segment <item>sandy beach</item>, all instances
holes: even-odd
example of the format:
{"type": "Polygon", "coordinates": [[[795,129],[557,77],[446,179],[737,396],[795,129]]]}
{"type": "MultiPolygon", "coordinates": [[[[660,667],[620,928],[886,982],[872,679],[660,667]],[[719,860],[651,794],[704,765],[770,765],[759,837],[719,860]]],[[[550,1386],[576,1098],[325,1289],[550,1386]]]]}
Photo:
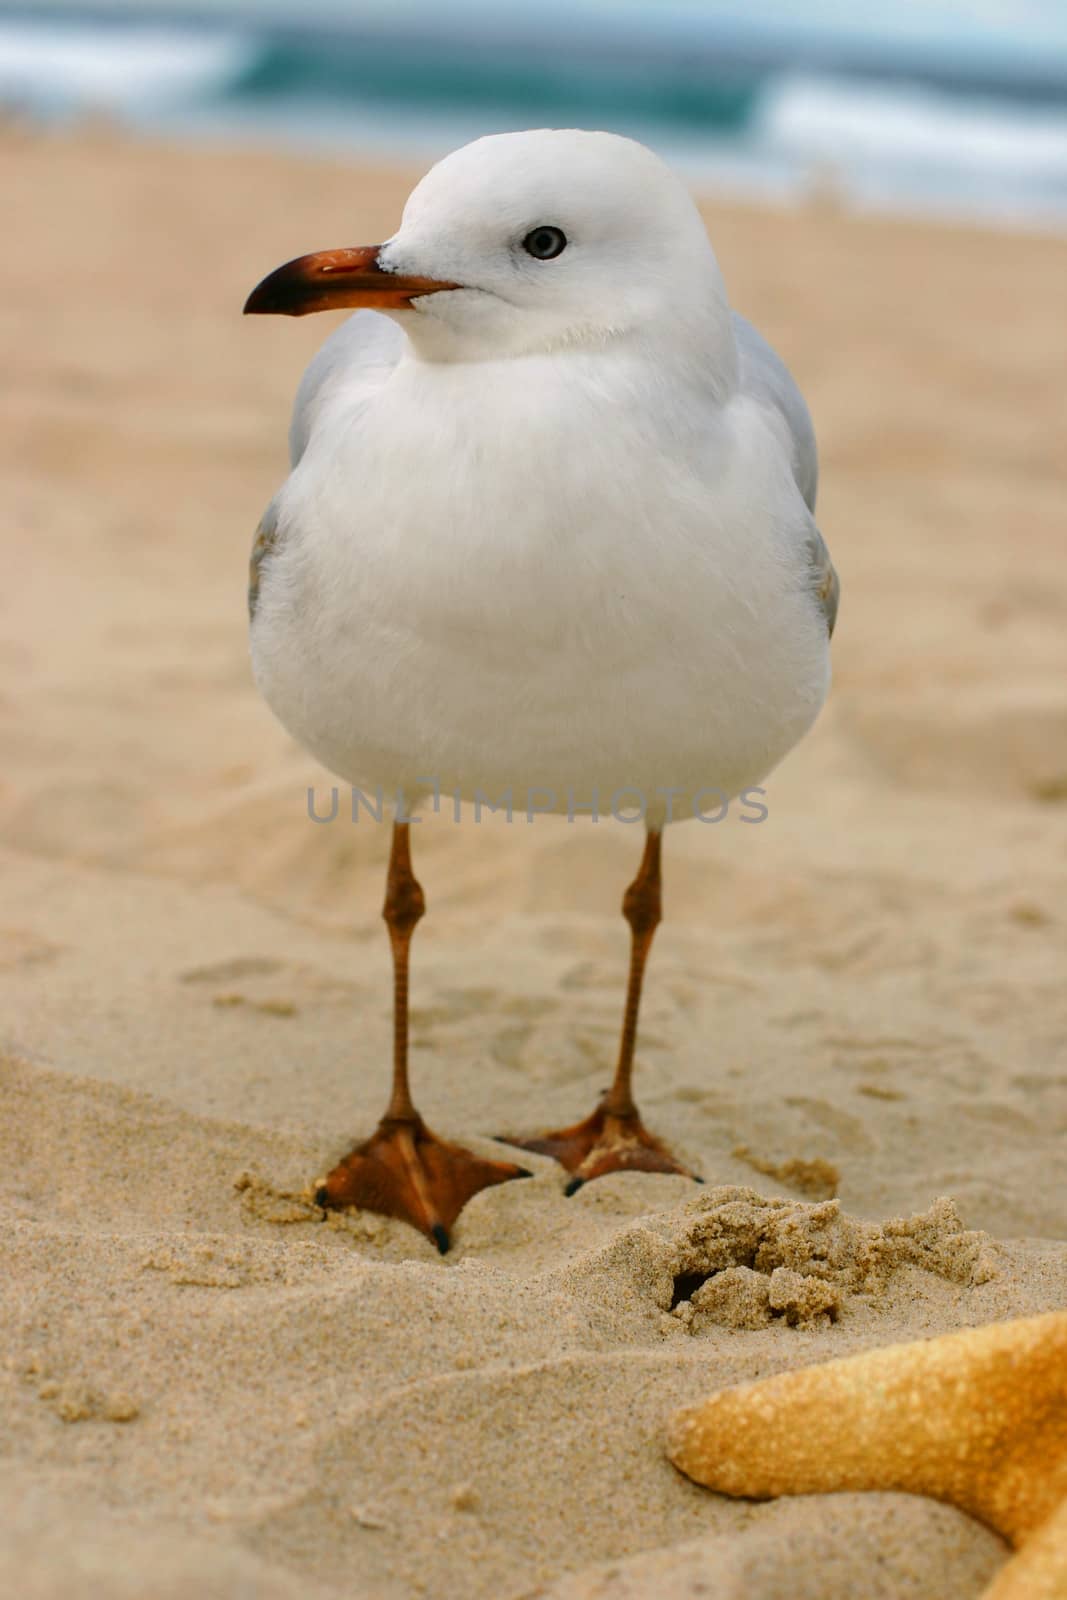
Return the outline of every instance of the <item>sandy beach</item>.
{"type": "MultiPolygon", "coordinates": [[[[1007,1557],[998,1537],[956,1510],[902,1494],[733,1503],[680,1478],[662,1451],[666,1416],[718,1387],[872,1347],[1067,1304],[1067,575],[1063,546],[1067,240],[708,202],[704,209],[733,300],[781,349],[810,399],[823,457],[819,520],[843,582],[832,700],[814,732],[767,783],[765,823],[680,824],[665,836],[665,913],[646,983],[637,1086],[646,1119],[707,1179],[615,1174],[565,1200],[561,1169],[534,1157],[535,1180],[482,1192],[462,1215],[447,1259],[406,1226],[369,1215],[321,1218],[313,1183],[381,1113],[389,1077],[389,954],[379,915],[388,836],[368,819],[313,825],[305,796],[332,783],[275,723],[250,681],[244,608],[248,550],[259,514],[284,475],[287,413],[301,369],[334,320],[241,320],[243,296],[273,266],[308,249],[387,238],[417,172],[132,142],[102,129],[51,137],[6,127],[0,140],[9,225],[1,257],[3,589],[0,1171],[0,1589],[23,1600],[406,1598],[969,1600],[1007,1557]],[[753,1263],[785,1286],[762,1317],[739,1292],[687,1312],[685,1280],[753,1263]]],[[[629,935],[617,907],[640,853],[640,830],[611,821],[453,819],[448,807],[413,831],[430,912],[413,945],[413,1075],[430,1125],[486,1154],[506,1155],[488,1136],[550,1127],[586,1114],[612,1071],[629,935]]]]}

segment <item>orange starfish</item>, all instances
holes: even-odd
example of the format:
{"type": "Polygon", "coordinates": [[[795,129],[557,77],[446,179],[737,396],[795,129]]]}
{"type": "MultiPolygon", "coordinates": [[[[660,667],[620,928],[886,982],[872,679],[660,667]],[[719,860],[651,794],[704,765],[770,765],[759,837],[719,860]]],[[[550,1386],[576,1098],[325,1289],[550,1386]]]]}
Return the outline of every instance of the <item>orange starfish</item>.
{"type": "Polygon", "coordinates": [[[760,1499],[787,1494],[867,1490],[895,1490],[927,1495],[954,1504],[999,1532],[1018,1552],[1001,1571],[983,1600],[1067,1600],[1067,1311],[972,1329],[927,1341],[895,1345],[723,1391],[672,1416],[666,1451],[675,1465],[693,1479],[721,1493],[760,1499]]]}

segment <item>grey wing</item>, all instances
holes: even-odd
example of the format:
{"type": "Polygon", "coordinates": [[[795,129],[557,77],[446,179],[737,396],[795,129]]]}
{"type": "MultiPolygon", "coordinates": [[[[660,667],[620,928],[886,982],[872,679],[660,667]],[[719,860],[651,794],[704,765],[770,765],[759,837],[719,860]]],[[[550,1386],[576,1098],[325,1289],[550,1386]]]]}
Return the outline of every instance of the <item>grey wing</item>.
{"type": "MultiPolygon", "coordinates": [[[[296,394],[289,431],[290,465],[295,469],[305,450],[319,414],[341,379],[357,389],[361,375],[376,379],[395,364],[403,337],[399,328],[387,318],[370,311],[360,311],[345,321],[325,342],[305,370],[296,394]]],[[[279,495],[274,496],[257,527],[250,558],[248,593],[249,619],[255,618],[260,593],[264,563],[279,543],[279,495]]]]}
{"type": "Polygon", "coordinates": [[[791,463],[794,477],[809,513],[805,535],[805,550],[808,560],[812,592],[824,615],[829,633],[833,633],[839,602],[839,581],[826,544],[813,519],[818,481],[818,459],[814,429],[806,403],[788,368],[767,341],[746,319],[735,312],[733,320],[739,359],[739,376],[741,389],[776,410],[785,422],[791,442],[791,463]]]}
{"type": "Polygon", "coordinates": [[[250,621],[254,620],[259,600],[263,562],[276,547],[278,538],[278,496],[274,496],[267,508],[256,530],[249,563],[248,594],[248,608],[250,621]]]}
{"type": "Polygon", "coordinates": [[[323,404],[334,391],[339,380],[358,383],[360,372],[376,376],[396,365],[403,338],[400,328],[388,318],[373,311],[356,311],[326,341],[305,370],[295,398],[289,433],[290,465],[295,467],[304,453],[323,404]]]}
{"type": "Polygon", "coordinates": [[[806,403],[787,366],[753,325],[735,311],[732,315],[739,360],[740,388],[778,411],[785,422],[791,436],[793,473],[808,509],[814,514],[818,477],[818,459],[814,429],[806,403]]]}
{"type": "Polygon", "coordinates": [[[837,616],[840,590],[839,580],[831,559],[828,548],[820,532],[812,520],[806,539],[806,552],[809,559],[812,590],[826,620],[828,633],[832,637],[837,616]]]}

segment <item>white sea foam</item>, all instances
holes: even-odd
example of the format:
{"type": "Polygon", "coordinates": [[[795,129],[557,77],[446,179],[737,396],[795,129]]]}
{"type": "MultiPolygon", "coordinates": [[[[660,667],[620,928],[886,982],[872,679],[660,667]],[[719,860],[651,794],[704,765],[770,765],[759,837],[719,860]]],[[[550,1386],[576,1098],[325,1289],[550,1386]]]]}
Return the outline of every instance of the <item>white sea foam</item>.
{"type": "MultiPolygon", "coordinates": [[[[146,18],[147,0],[129,0],[139,19],[109,24],[0,20],[0,101],[49,117],[100,109],[141,126],[165,127],[176,134],[237,137],[287,146],[323,147],[430,161],[481,133],[571,117],[583,125],[598,115],[594,98],[569,107],[555,82],[552,108],[472,98],[462,77],[450,95],[448,63],[428,79],[425,48],[405,82],[403,49],[390,59],[381,90],[363,70],[345,79],[344,59],[327,32],[272,36],[261,0],[216,0],[217,26],[165,27],[146,18]]],[[[1067,104],[1032,107],[1020,99],[934,89],[926,85],[772,68],[754,86],[751,113],[731,126],[702,122],[684,96],[671,116],[671,67],[665,64],[661,115],[651,116],[615,97],[599,124],[644,140],[702,184],[780,199],[803,194],[815,179],[855,206],[897,211],[921,210],[1058,227],[1067,225],[1067,104]]]]}
{"type": "Polygon", "coordinates": [[[73,110],[133,110],[161,103],[174,103],[222,92],[241,77],[255,57],[256,45],[240,36],[151,26],[49,25],[5,19],[0,25],[0,100],[52,113],[73,110]]]}
{"type": "Polygon", "coordinates": [[[787,149],[796,157],[847,164],[863,161],[894,165],[932,163],[941,168],[955,167],[1067,180],[1067,114],[969,96],[964,98],[913,86],[890,86],[868,82],[846,82],[825,76],[785,74],[770,83],[761,99],[757,121],[760,135],[771,144],[787,149]]]}

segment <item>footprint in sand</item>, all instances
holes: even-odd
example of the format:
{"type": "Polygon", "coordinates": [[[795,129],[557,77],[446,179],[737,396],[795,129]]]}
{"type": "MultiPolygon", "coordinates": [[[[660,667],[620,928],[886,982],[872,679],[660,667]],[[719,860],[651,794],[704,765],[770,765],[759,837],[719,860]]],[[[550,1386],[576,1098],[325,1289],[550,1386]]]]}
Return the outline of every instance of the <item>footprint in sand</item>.
{"type": "Polygon", "coordinates": [[[228,960],[186,970],[178,975],[182,983],[193,984],[226,982],[249,977],[269,976],[282,971],[284,965],[281,961],[266,957],[249,956],[232,958],[228,960]]]}
{"type": "Polygon", "coordinates": [[[754,1170],[815,1199],[832,1199],[836,1197],[841,1179],[840,1171],[830,1162],[820,1157],[789,1157],[777,1162],[760,1156],[744,1145],[737,1145],[731,1152],[735,1158],[743,1161],[754,1170]]]}
{"type": "Polygon", "coordinates": [[[211,997],[212,1004],[219,1009],[246,1008],[252,1012],[273,1017],[288,1018],[298,1015],[301,1007],[294,993],[303,1005],[318,1004],[328,998],[349,1005],[365,991],[359,984],[337,978],[306,965],[285,962],[269,957],[243,956],[189,969],[178,975],[180,983],[195,986],[221,985],[211,997]],[[279,993],[277,980],[284,976],[285,990],[279,993]],[[241,988],[228,987],[241,982],[241,988]]]}
{"type": "Polygon", "coordinates": [[[29,930],[15,927],[2,927],[0,931],[0,970],[12,970],[26,966],[47,964],[56,961],[63,950],[63,946],[40,937],[29,930]]]}

